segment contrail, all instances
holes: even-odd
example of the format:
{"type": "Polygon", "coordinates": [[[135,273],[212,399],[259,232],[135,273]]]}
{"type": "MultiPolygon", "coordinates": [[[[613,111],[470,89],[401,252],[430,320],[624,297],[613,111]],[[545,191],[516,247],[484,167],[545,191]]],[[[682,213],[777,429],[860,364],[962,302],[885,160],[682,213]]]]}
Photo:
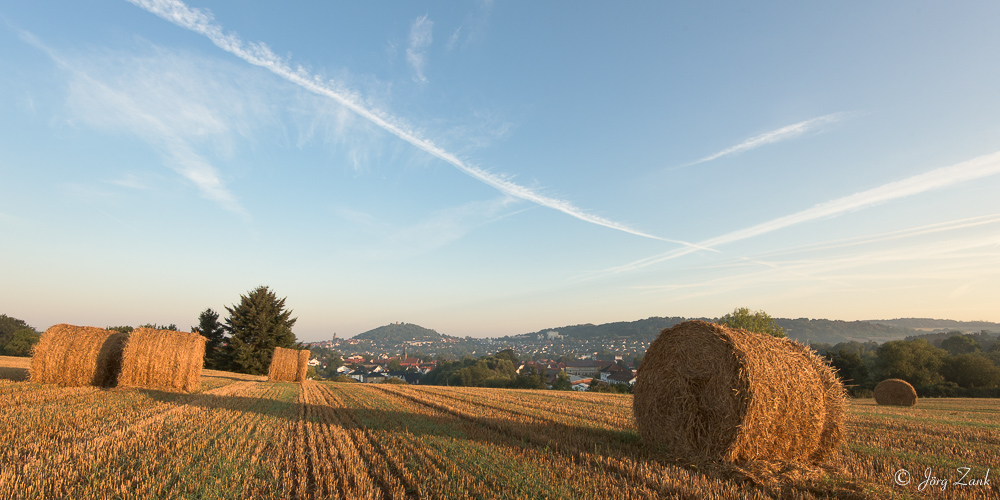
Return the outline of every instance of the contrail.
{"type": "Polygon", "coordinates": [[[218,47],[251,64],[265,68],[288,81],[314,93],[331,98],[374,124],[423,151],[448,163],[468,175],[506,194],[559,211],[583,221],[639,236],[683,245],[690,248],[711,251],[715,250],[678,240],[663,238],[639,231],[608,219],[587,213],[567,201],[544,196],[501,176],[465,162],[404,126],[388,114],[367,108],[359,103],[359,97],[350,91],[337,88],[329,82],[323,82],[317,75],[311,75],[301,66],[294,69],[262,42],[245,42],[233,32],[224,33],[222,27],[214,22],[211,13],[206,10],[189,7],[180,0],[128,0],[129,2],[181,27],[206,36],[218,47]]]}
{"type": "Polygon", "coordinates": [[[995,152],[956,164],[936,169],[865,191],[819,204],[811,208],[792,214],[703,241],[689,247],[679,248],[668,252],[604,270],[601,274],[611,274],[638,269],[657,263],[677,258],[696,251],[695,246],[714,247],[750,238],[795,225],[823,218],[831,218],[848,212],[861,210],[874,205],[993,175],[1000,173],[1000,152],[995,152]]]}
{"type": "Polygon", "coordinates": [[[671,170],[690,166],[714,160],[718,158],[754,149],[761,146],[797,137],[811,130],[823,125],[841,120],[847,113],[840,112],[822,116],[783,127],[748,139],[743,142],[696,161],[675,167],[671,170]]]}

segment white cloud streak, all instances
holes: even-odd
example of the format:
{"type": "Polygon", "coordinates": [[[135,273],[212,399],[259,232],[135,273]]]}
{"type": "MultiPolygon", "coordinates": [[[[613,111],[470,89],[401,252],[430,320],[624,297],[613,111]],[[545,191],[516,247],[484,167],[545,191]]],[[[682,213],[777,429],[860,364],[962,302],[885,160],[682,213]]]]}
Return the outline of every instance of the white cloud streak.
{"type": "MultiPolygon", "coordinates": [[[[820,219],[836,217],[845,213],[852,212],[890,201],[907,197],[1000,173],[1000,152],[995,152],[953,165],[936,169],[898,181],[888,183],[878,187],[816,205],[812,208],[732,232],[700,242],[696,245],[712,248],[758,236],[792,226],[820,219]]],[[[692,246],[678,249],[605,270],[600,274],[611,274],[639,269],[654,264],[686,255],[698,250],[692,246]]]]}
{"type": "Polygon", "coordinates": [[[426,64],[426,51],[432,42],[433,38],[433,21],[429,20],[426,14],[417,18],[412,22],[409,40],[409,45],[406,51],[408,62],[414,70],[414,80],[420,83],[426,83],[427,81],[424,71],[426,64]]]}
{"type": "Polygon", "coordinates": [[[749,138],[743,142],[693,162],[676,167],[674,169],[686,167],[714,160],[722,157],[736,154],[758,148],[765,145],[796,138],[810,131],[841,120],[845,117],[846,113],[841,112],[826,115],[796,123],[749,138]]]}
{"type": "Polygon", "coordinates": [[[209,11],[189,7],[179,0],[127,0],[132,3],[176,25],[203,35],[220,48],[251,64],[264,68],[292,83],[316,94],[330,98],[372,123],[423,151],[451,165],[467,175],[508,195],[559,211],[583,221],[634,235],[683,245],[693,249],[711,250],[688,242],[658,237],[596,215],[589,214],[567,201],[546,196],[513,182],[505,177],[467,163],[448,151],[423,138],[390,115],[361,105],[359,96],[309,73],[299,65],[294,70],[290,64],[275,54],[264,42],[245,42],[237,35],[231,32],[224,32],[221,26],[213,22],[213,18],[209,11]]]}
{"type": "MultiPolygon", "coordinates": [[[[135,69],[133,74],[119,75],[119,79],[102,80],[94,76],[78,62],[71,62],[46,46],[30,33],[21,32],[21,38],[45,53],[58,65],[73,76],[69,86],[70,107],[76,109],[79,119],[94,126],[127,131],[138,136],[148,143],[161,150],[167,166],[194,184],[202,196],[248,220],[249,216],[236,197],[227,188],[218,171],[210,162],[197,153],[191,143],[208,136],[217,136],[228,131],[227,125],[204,104],[180,96],[186,89],[175,88],[177,81],[161,81],[142,73],[142,68],[135,69]]],[[[139,61],[131,60],[132,65],[139,65],[139,61]]]]}

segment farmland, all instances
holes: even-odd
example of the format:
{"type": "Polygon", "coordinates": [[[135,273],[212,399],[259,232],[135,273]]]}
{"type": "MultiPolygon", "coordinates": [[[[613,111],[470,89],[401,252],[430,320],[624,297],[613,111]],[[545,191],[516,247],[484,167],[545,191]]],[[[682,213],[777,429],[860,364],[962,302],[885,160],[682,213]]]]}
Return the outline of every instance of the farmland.
{"type": "Polygon", "coordinates": [[[0,358],[0,498],[660,498],[768,498],[778,495],[796,498],[997,498],[997,486],[975,484],[1000,463],[1000,401],[965,399],[924,399],[914,408],[877,407],[871,400],[852,400],[847,414],[846,443],[833,468],[820,478],[811,470],[791,470],[765,481],[758,471],[671,462],[637,436],[629,395],[491,389],[319,383],[271,383],[259,377],[205,370],[199,390],[191,394],[136,388],[64,388],[27,382],[27,358],[0,358]],[[962,467],[970,468],[961,485],[962,467]]]}

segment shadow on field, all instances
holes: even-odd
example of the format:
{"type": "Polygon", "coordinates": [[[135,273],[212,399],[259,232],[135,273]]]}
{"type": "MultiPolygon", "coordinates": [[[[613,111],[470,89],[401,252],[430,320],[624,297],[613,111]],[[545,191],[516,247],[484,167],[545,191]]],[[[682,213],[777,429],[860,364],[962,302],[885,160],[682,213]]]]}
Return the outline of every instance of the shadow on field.
{"type": "MultiPolygon", "coordinates": [[[[865,498],[853,485],[846,484],[821,486],[812,481],[777,484],[764,484],[744,474],[734,474],[731,467],[699,467],[674,461],[646,445],[634,430],[612,430],[570,425],[551,421],[532,423],[482,415],[464,415],[440,410],[424,414],[387,408],[349,408],[341,405],[303,404],[266,398],[204,394],[188,394],[145,389],[139,391],[160,402],[210,409],[220,409],[258,414],[294,422],[302,421],[374,432],[359,435],[372,439],[382,433],[412,435],[427,445],[437,447],[448,456],[463,454],[464,442],[472,441],[492,446],[509,446],[526,450],[560,455],[577,463],[590,464],[604,473],[628,477],[632,474],[626,466],[618,465],[624,459],[639,462],[655,463],[692,477],[737,482],[748,496],[813,496],[840,498],[865,498]]],[[[653,480],[648,485],[662,496],[692,499],[691,490],[685,486],[672,486],[653,480]]],[[[288,426],[288,433],[295,433],[299,426],[288,426]]],[[[631,478],[641,483],[650,479],[631,478]]]]}
{"type": "Polygon", "coordinates": [[[29,370],[26,368],[6,367],[0,366],[0,379],[10,380],[18,382],[27,380],[29,376],[29,370]]]}

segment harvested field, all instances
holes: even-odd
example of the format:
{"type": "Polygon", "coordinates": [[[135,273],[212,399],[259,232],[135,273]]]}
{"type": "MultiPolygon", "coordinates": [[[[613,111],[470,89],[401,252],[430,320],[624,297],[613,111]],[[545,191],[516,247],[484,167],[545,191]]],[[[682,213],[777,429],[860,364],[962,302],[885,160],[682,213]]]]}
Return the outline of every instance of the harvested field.
{"type": "MultiPolygon", "coordinates": [[[[978,478],[1000,461],[1000,401],[960,399],[923,400],[918,408],[879,407],[871,400],[850,401],[846,406],[845,444],[834,471],[821,480],[794,480],[784,485],[754,483],[715,471],[676,465],[644,444],[632,418],[630,395],[330,383],[274,384],[261,377],[205,370],[199,387],[190,394],[143,388],[62,387],[0,378],[0,491],[0,498],[109,498],[133,495],[138,498],[643,498],[990,498],[1000,493],[995,486],[949,485],[945,491],[917,490],[926,468],[953,482],[961,477],[956,467],[971,467],[967,479],[978,478]],[[913,475],[910,484],[898,486],[894,478],[903,468],[913,475]]],[[[0,357],[0,373],[25,369],[23,360],[0,357]]]]}

